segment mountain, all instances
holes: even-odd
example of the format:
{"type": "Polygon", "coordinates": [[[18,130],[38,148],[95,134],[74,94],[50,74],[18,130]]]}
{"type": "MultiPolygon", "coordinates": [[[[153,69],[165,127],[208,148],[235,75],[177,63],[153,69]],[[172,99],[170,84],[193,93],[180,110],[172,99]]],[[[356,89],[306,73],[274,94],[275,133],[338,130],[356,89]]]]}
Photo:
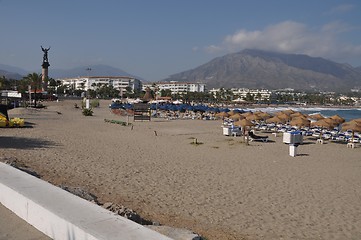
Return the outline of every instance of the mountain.
{"type": "MultiPolygon", "coordinates": [[[[49,67],[49,77],[54,79],[63,78],[67,78],[83,76],[131,76],[136,78],[142,80],[142,78],[136,76],[128,73],[120,69],[106,65],[102,65],[94,65],[77,67],[70,69],[54,69],[51,67],[49,67]],[[90,68],[92,70],[86,70],[90,68]]],[[[20,68],[15,67],[2,64],[0,64],[0,77],[4,76],[7,78],[16,79],[20,79],[30,73],[35,72],[40,73],[41,69],[34,71],[27,71],[20,68]]]]}
{"type": "Polygon", "coordinates": [[[26,75],[29,73],[25,70],[20,68],[7,65],[1,64],[0,65],[0,77],[4,76],[8,79],[14,79],[18,80],[24,78],[22,77],[26,75]]]}
{"type": "Polygon", "coordinates": [[[61,78],[67,78],[83,76],[131,76],[140,79],[134,75],[128,73],[120,69],[106,65],[92,65],[88,66],[83,66],[70,69],[53,69],[49,68],[49,77],[56,79],[61,78]],[[87,70],[87,69],[91,69],[92,70],[87,70]]]}
{"type": "Polygon", "coordinates": [[[3,76],[7,79],[12,79],[19,80],[23,78],[23,76],[17,73],[9,72],[4,70],[0,70],[0,77],[4,77],[3,76]]]}
{"type": "Polygon", "coordinates": [[[355,69],[359,72],[361,73],[361,66],[357,67],[355,69]]]}
{"type": "Polygon", "coordinates": [[[21,68],[16,67],[3,64],[0,64],[0,69],[1,71],[5,71],[11,73],[18,74],[22,76],[24,76],[28,74],[30,72],[21,68]]]}
{"type": "Polygon", "coordinates": [[[194,69],[172,75],[164,81],[172,80],[177,81],[200,82],[206,83],[208,89],[221,87],[228,88],[258,88],[273,89],[292,88],[298,90],[342,91],[349,91],[352,87],[361,85],[361,72],[347,64],[341,64],[317,57],[312,57],[300,54],[287,54],[251,49],[246,49],[237,53],[228,54],[222,57],[215,58],[209,62],[194,69]]]}

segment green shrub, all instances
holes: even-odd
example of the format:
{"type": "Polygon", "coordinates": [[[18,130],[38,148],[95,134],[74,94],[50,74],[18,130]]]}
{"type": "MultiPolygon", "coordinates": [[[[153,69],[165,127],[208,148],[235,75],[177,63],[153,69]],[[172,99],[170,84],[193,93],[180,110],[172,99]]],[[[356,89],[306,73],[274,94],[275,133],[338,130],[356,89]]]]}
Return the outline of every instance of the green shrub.
{"type": "Polygon", "coordinates": [[[88,108],[83,108],[82,112],[84,116],[92,116],[93,114],[93,112],[91,108],[87,109],[88,108]]]}
{"type": "Polygon", "coordinates": [[[97,99],[92,99],[90,103],[91,107],[94,108],[99,107],[100,103],[99,105],[99,100],[97,99]]]}

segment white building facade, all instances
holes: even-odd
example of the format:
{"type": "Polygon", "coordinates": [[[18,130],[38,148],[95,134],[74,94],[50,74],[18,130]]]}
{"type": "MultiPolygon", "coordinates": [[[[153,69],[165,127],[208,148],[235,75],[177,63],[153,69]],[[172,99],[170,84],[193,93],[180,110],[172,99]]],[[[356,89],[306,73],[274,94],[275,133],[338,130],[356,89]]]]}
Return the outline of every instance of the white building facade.
{"type": "Polygon", "coordinates": [[[188,92],[205,92],[206,85],[203,83],[193,83],[183,82],[171,81],[169,82],[159,82],[155,83],[143,84],[143,90],[144,92],[146,88],[151,88],[149,89],[154,90],[156,87],[159,91],[164,90],[170,90],[172,94],[184,94],[188,92]]]}
{"type": "Polygon", "coordinates": [[[81,77],[73,78],[59,79],[64,86],[69,86],[67,87],[72,88],[75,90],[82,90],[86,91],[90,89],[94,90],[104,85],[112,86],[121,92],[126,92],[126,88],[130,87],[133,91],[142,89],[142,82],[138,79],[132,77],[122,76],[90,76],[88,77],[81,77]]]}
{"type": "MultiPolygon", "coordinates": [[[[269,99],[272,93],[270,90],[264,89],[257,89],[239,88],[232,88],[230,90],[234,96],[242,99],[246,99],[247,95],[251,95],[255,97],[255,99],[260,100],[262,100],[269,99]],[[260,97],[260,99],[256,99],[259,97],[260,97]]],[[[221,89],[219,88],[214,88],[209,91],[209,92],[216,96],[217,92],[221,92],[221,89]]],[[[223,91],[226,91],[226,89],[223,89],[223,91]]]]}

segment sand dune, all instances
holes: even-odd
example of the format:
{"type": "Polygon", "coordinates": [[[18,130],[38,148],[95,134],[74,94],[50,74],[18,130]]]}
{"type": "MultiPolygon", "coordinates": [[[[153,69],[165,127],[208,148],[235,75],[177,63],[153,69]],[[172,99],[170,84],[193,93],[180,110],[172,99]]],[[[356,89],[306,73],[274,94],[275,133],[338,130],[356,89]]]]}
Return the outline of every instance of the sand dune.
{"type": "Polygon", "coordinates": [[[31,128],[7,129],[0,129],[0,154],[3,159],[15,159],[20,163],[28,165],[48,181],[56,185],[62,184],[75,187],[80,186],[97,196],[100,202],[110,202],[120,203],[137,211],[144,217],[165,225],[188,228],[210,239],[361,239],[361,148],[349,149],[344,144],[329,143],[321,145],[312,140],[306,139],[304,144],[298,148],[299,155],[293,159],[288,153],[288,146],[282,143],[282,139],[270,135],[271,141],[267,143],[253,142],[248,146],[241,142],[241,137],[230,137],[222,136],[221,121],[183,120],[171,120],[157,119],[150,122],[131,122],[134,128],[104,122],[104,118],[127,121],[126,117],[113,115],[108,108],[108,101],[102,101],[99,108],[94,109],[94,116],[86,117],[81,114],[81,110],[74,108],[74,101],[49,102],[47,109],[36,110],[14,109],[9,112],[10,117],[23,117],[31,128]],[[192,144],[195,137],[200,144],[192,144]]]}

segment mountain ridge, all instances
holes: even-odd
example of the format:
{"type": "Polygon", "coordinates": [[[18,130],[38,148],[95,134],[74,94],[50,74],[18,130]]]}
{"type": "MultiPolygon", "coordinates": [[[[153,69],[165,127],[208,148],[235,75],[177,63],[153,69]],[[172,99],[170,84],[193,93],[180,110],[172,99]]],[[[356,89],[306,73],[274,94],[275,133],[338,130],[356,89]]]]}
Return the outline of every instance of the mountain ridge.
{"type": "Polygon", "coordinates": [[[361,86],[361,71],[347,64],[342,64],[338,63],[318,57],[312,57],[302,54],[286,54],[254,49],[246,49],[239,52],[225,55],[214,59],[196,68],[172,75],[163,81],[175,80],[176,81],[201,82],[206,83],[208,88],[217,88],[221,87],[228,88],[236,87],[277,89],[284,88],[293,88],[299,90],[342,91],[346,91],[355,86],[361,86]]]}
{"type": "MultiPolygon", "coordinates": [[[[171,75],[167,78],[160,81],[176,81],[199,82],[206,83],[208,89],[215,88],[256,88],[273,89],[292,88],[297,90],[330,91],[348,91],[353,88],[361,86],[361,66],[357,67],[353,67],[348,64],[343,64],[335,62],[319,57],[313,57],[303,54],[287,54],[254,49],[244,49],[244,50],[215,58],[206,63],[192,69],[171,75]]],[[[106,65],[99,64],[97,65],[92,65],[76,67],[71,69],[55,69],[49,68],[49,77],[54,79],[87,76],[131,76],[146,82],[147,81],[135,75],[127,73],[121,69],[106,65]]],[[[16,67],[0,64],[0,69],[5,68],[4,70],[0,70],[0,76],[15,79],[19,79],[31,72],[16,67]]]]}
{"type": "MultiPolygon", "coordinates": [[[[137,78],[142,80],[142,78],[118,68],[107,65],[101,64],[91,65],[75,67],[70,69],[56,69],[49,68],[49,77],[54,79],[65,78],[79,77],[90,76],[129,76],[137,78]]],[[[8,78],[15,79],[20,79],[30,73],[35,72],[41,72],[41,68],[39,71],[28,71],[20,68],[2,64],[0,64],[0,76],[4,76],[8,78]],[[18,78],[14,78],[15,75],[18,78]]]]}

